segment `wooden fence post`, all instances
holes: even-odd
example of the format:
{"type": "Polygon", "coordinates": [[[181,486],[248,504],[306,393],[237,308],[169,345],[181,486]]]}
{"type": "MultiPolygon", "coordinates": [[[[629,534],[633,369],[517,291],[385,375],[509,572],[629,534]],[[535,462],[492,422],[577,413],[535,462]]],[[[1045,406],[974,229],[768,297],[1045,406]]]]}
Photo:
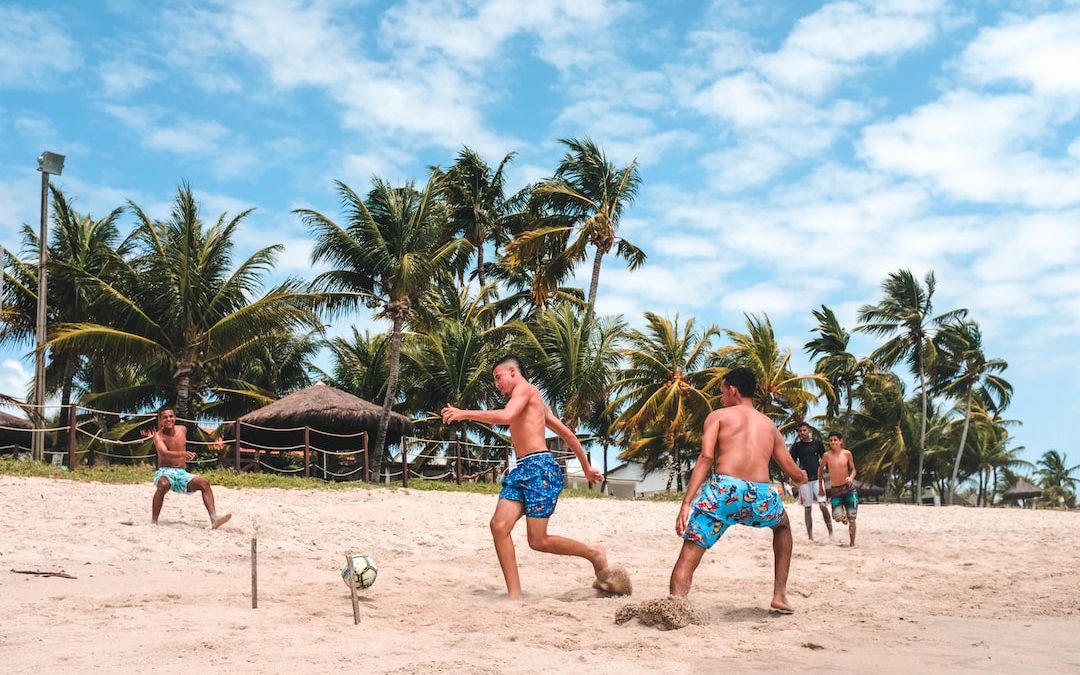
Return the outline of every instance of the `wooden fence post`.
{"type": "Polygon", "coordinates": [[[303,457],[305,473],[305,478],[310,478],[310,466],[309,462],[310,454],[310,430],[309,426],[305,425],[304,430],[304,453],[303,457]]]}
{"type": "Polygon", "coordinates": [[[362,438],[363,456],[363,480],[366,482],[370,482],[369,456],[368,453],[368,433],[365,431],[362,438]]]}
{"type": "Polygon", "coordinates": [[[241,424],[238,419],[234,424],[235,426],[235,470],[239,472],[241,467],[240,457],[241,449],[241,424]]]}
{"type": "Polygon", "coordinates": [[[456,469],[456,483],[461,486],[462,480],[462,467],[460,445],[460,440],[455,440],[456,469]]]}
{"type": "Polygon", "coordinates": [[[75,466],[77,446],[77,409],[74,403],[68,405],[68,467],[69,471],[74,470],[75,466]]]}

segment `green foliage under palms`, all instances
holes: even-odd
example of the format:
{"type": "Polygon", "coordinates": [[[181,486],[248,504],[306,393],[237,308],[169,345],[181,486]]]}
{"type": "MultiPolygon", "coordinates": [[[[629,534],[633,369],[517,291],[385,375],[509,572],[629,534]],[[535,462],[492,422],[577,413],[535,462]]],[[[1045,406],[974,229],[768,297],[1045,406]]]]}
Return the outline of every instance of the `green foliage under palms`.
{"type": "Polygon", "coordinates": [[[1040,485],[1043,489],[1043,498],[1053,503],[1063,500],[1065,504],[1071,508],[1076,505],[1076,493],[1080,480],[1080,464],[1068,467],[1067,455],[1056,450],[1047,450],[1037,462],[1038,468],[1036,472],[1040,480],[1040,485]]]}
{"type": "Polygon", "coordinates": [[[811,310],[818,324],[813,330],[818,336],[805,344],[804,348],[812,359],[822,356],[815,364],[815,372],[829,380],[831,387],[825,390],[827,399],[826,420],[832,422],[838,418],[842,420],[841,428],[845,439],[849,437],[853,413],[854,393],[864,377],[875,370],[873,362],[870,358],[859,358],[847,351],[851,336],[840,324],[832,309],[822,305],[820,310],[811,310]],[[844,406],[843,416],[839,415],[842,402],[844,406]]]}
{"type": "Polygon", "coordinates": [[[280,335],[282,331],[317,329],[320,325],[311,308],[315,298],[301,291],[299,282],[289,280],[259,296],[262,277],[272,269],[280,245],[260,249],[233,269],[232,254],[236,230],[251,212],[245,211],[230,219],[223,213],[210,228],[203,223],[191,188],[184,183],[179,189],[168,221],[154,221],[136,204],[129,205],[139,220],[131,241],[135,254],[122,271],[126,277],[119,284],[86,272],[79,279],[98,293],[99,322],[65,323],[50,341],[52,348],[76,350],[92,359],[114,359],[136,363],[141,381],[123,389],[106,391],[91,397],[95,404],[118,410],[136,410],[161,401],[174,403],[179,417],[189,417],[203,408],[211,383],[207,377],[207,370],[239,358],[280,335]]]}

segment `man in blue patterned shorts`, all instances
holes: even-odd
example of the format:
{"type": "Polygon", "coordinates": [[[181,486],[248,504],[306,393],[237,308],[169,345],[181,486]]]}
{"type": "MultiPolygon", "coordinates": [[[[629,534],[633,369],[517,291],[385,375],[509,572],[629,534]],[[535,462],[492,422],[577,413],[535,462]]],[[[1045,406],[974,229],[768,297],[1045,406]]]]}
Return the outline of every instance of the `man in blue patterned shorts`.
{"type": "Polygon", "coordinates": [[[792,536],[788,518],[777,491],[769,485],[769,460],[774,459],[796,486],[806,482],[808,476],[793,461],[782,437],[772,420],[752,407],[756,383],[754,373],[746,368],[734,368],[723,377],[721,388],[723,408],[712,412],[706,419],[702,439],[702,449],[694,468],[676,522],[676,533],[685,540],[671,575],[669,588],[671,595],[683,597],[688,594],[694,574],[706,550],[712,547],[730,526],[737,524],[773,529],[774,587],[771,608],[783,614],[794,611],[786,599],[786,586],[792,548],[792,536]]]}
{"type": "Polygon", "coordinates": [[[563,486],[562,470],[545,444],[545,428],[550,429],[565,441],[580,462],[583,472],[590,482],[600,482],[603,477],[600,471],[592,467],[576,435],[552,413],[544,402],[538,389],[526,379],[520,360],[507,355],[496,362],[493,371],[495,387],[509,399],[504,408],[496,410],[466,410],[447,405],[442,411],[443,422],[447,424],[465,420],[509,426],[518,466],[502,480],[503,487],[490,525],[495,547],[510,599],[521,599],[521,588],[514,546],[511,536],[512,529],[522,516],[526,517],[528,543],[532,549],[562,555],[578,556],[589,561],[598,576],[609,567],[604,548],[590,546],[569,538],[548,534],[547,527],[563,486]]]}
{"type": "Polygon", "coordinates": [[[165,494],[170,491],[185,494],[201,492],[204,505],[209,515],[213,529],[219,528],[231,519],[231,514],[217,516],[214,497],[208,480],[204,477],[191,474],[186,471],[186,462],[194,459],[194,454],[186,450],[186,426],[177,425],[175,411],[167,406],[158,412],[156,429],[152,432],[144,430],[143,435],[152,439],[157,453],[158,468],[154,475],[153,480],[157,487],[152,504],[152,523],[157,525],[165,494]]]}

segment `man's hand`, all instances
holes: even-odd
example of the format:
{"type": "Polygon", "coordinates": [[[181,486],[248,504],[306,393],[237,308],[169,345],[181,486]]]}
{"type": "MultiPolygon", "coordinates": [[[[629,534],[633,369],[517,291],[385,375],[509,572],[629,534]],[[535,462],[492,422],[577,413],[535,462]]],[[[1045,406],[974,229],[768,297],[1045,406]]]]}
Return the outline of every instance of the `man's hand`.
{"type": "Polygon", "coordinates": [[[465,410],[448,405],[442,409],[441,413],[444,424],[449,424],[467,419],[465,410]]]}
{"type": "Polygon", "coordinates": [[[846,481],[846,485],[850,487],[853,486],[853,482],[854,478],[853,477],[849,475],[846,481]]]}
{"type": "Polygon", "coordinates": [[[603,480],[603,475],[599,470],[594,467],[589,467],[584,469],[584,473],[589,482],[594,483],[601,483],[603,480]]]}
{"type": "Polygon", "coordinates": [[[688,525],[689,516],[691,511],[690,505],[682,503],[677,517],[675,529],[677,534],[681,537],[686,530],[688,525]]]}
{"type": "Polygon", "coordinates": [[[798,474],[789,475],[793,486],[796,487],[800,486],[808,481],[808,475],[805,470],[800,470],[798,474]]]}
{"type": "Polygon", "coordinates": [[[186,461],[190,462],[194,460],[196,455],[192,452],[188,451],[185,452],[186,461]]]}
{"type": "Polygon", "coordinates": [[[152,438],[156,436],[159,430],[156,429],[140,429],[140,435],[145,438],[152,438]]]}

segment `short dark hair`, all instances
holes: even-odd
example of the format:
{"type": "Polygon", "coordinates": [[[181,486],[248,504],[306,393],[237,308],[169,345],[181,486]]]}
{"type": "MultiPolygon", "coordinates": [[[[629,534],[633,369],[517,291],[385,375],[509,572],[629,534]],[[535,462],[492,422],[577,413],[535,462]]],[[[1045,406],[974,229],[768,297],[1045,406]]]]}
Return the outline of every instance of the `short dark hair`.
{"type": "Polygon", "coordinates": [[[809,423],[804,420],[804,421],[799,422],[796,427],[797,430],[802,428],[803,427],[812,428],[809,424],[809,423]]]}
{"type": "Polygon", "coordinates": [[[756,389],[756,377],[751,369],[744,367],[739,367],[730,370],[722,377],[722,384],[736,387],[736,388],[743,397],[752,397],[756,389]]]}
{"type": "Polygon", "coordinates": [[[494,364],[492,370],[493,370],[501,365],[512,363],[516,367],[523,377],[527,379],[528,375],[521,359],[516,354],[505,354],[497,359],[494,364]]]}
{"type": "Polygon", "coordinates": [[[843,440],[843,434],[839,432],[835,431],[828,433],[828,438],[830,439],[834,437],[839,438],[837,439],[843,440]]]}

